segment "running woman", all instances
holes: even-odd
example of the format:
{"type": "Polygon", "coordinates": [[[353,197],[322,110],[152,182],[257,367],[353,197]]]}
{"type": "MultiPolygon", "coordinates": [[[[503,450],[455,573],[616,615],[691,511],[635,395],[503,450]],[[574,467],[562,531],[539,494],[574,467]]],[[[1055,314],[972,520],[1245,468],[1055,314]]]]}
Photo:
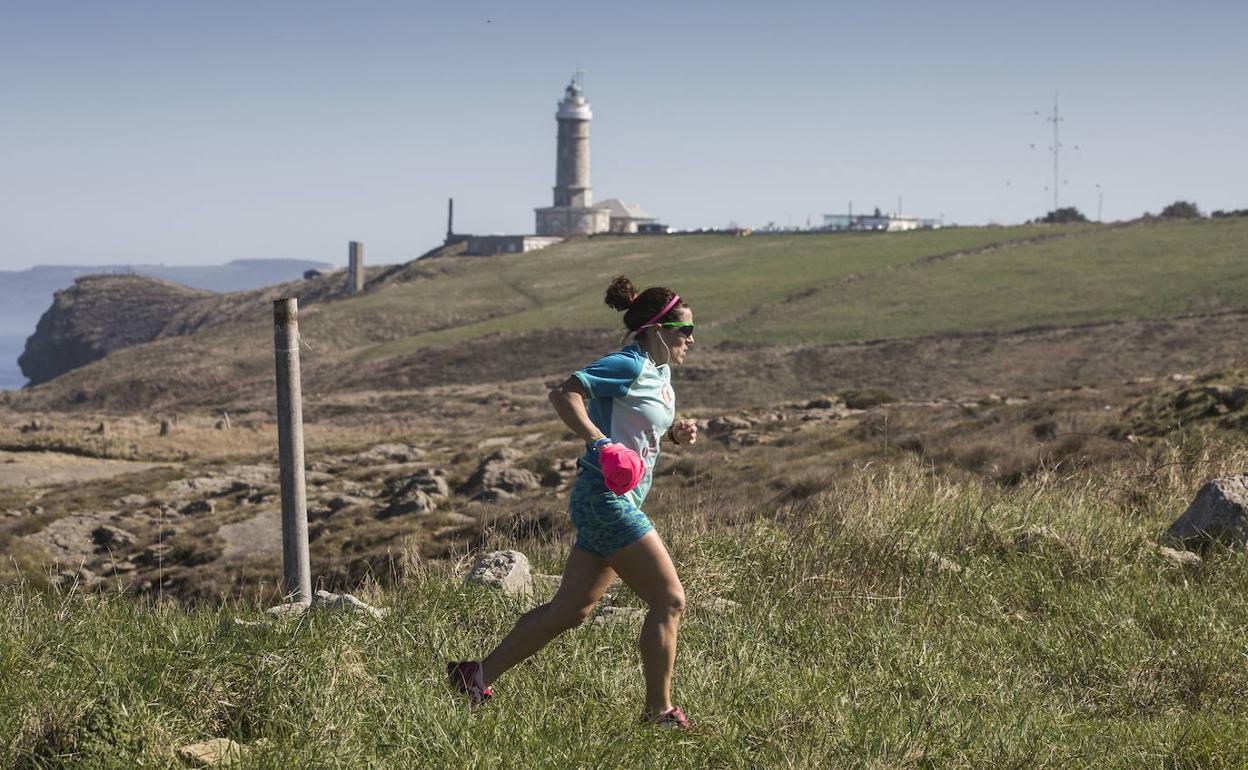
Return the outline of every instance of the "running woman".
{"type": "Polygon", "coordinates": [[[617,574],[649,607],[639,637],[646,688],[645,718],[661,726],[683,729],[690,725],[685,715],[670,699],[679,621],[685,606],[685,592],[665,545],[641,509],[660,453],[660,436],[680,445],[696,443],[697,427],[694,419],[675,420],[675,395],[670,383],[671,366],[682,364],[695,339],[691,307],[669,288],[654,287],[638,293],[629,278],[620,275],[608,288],[605,302],[624,314],[624,323],[633,342],[576,372],[551,392],[550,399],[559,418],[585,442],[586,450],[580,459],[568,509],[577,534],[554,599],[525,613],[493,652],[482,660],[448,663],[450,685],[465,693],[474,706],[491,696],[490,684],[512,667],[539,651],[556,636],[583,623],[617,574]]]}

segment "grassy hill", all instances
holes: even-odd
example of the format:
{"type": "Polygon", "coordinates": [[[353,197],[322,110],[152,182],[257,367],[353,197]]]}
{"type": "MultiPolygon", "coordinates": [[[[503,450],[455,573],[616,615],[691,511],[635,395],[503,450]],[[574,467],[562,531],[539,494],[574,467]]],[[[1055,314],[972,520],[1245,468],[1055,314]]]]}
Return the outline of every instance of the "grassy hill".
{"type": "MultiPolygon", "coordinates": [[[[1206,479],[1244,470],[1247,367],[1210,368],[1240,359],[1248,321],[1241,258],[1248,222],[1157,222],[1116,227],[974,229],[888,235],[608,238],[574,242],[524,257],[428,259],[389,272],[362,296],[309,295],[302,317],[311,556],[317,583],[392,609],[381,622],[320,613],[286,624],[243,625],[274,600],[280,567],[269,293],[228,296],[197,331],[125,349],[0,404],[0,767],[175,767],[177,746],[222,736],[250,747],[244,766],[1103,767],[1244,767],[1242,703],[1248,692],[1243,656],[1245,558],[1219,545],[1185,557],[1158,550],[1158,537],[1206,479]],[[700,329],[694,355],[676,374],[682,414],[700,418],[705,434],[695,447],[666,448],[646,510],[669,545],[689,596],[674,690],[701,729],[691,734],[656,733],[634,723],[640,691],[634,624],[588,623],[500,681],[495,701],[471,714],[441,683],[444,660],[478,655],[508,629],[523,603],[460,586],[465,562],[478,549],[519,548],[546,574],[558,571],[572,538],[565,502],[578,445],[552,417],[542,383],[616,343],[620,318],[600,303],[605,284],[617,273],[678,288],[694,305],[700,329]],[[498,446],[511,448],[535,485],[498,500],[478,498],[467,482],[498,446]],[[447,483],[432,512],[387,515],[407,481],[430,472],[447,483]]],[[[619,589],[609,604],[636,607],[637,597],[619,589]]]]}
{"type": "MultiPolygon", "coordinates": [[[[445,382],[514,379],[517,369],[531,376],[550,376],[610,343],[621,319],[600,300],[611,277],[625,271],[641,285],[667,284],[686,296],[695,309],[701,356],[722,343],[809,345],[953,333],[1002,332],[1033,327],[1216,313],[1244,308],[1248,275],[1242,268],[1242,244],[1248,243],[1248,221],[1221,220],[1194,222],[1157,221],[1120,226],[977,228],[891,234],[834,234],[732,238],[724,236],[607,237],[571,242],[535,253],[482,259],[445,257],[418,262],[361,296],[321,303],[302,314],[306,365],[325,392],[340,388],[388,388],[420,380],[435,366],[445,382]]],[[[35,392],[31,404],[155,405],[169,402],[232,403],[263,397],[271,369],[270,307],[259,303],[238,307],[236,317],[190,337],[166,339],[115,354],[35,392]]]]}

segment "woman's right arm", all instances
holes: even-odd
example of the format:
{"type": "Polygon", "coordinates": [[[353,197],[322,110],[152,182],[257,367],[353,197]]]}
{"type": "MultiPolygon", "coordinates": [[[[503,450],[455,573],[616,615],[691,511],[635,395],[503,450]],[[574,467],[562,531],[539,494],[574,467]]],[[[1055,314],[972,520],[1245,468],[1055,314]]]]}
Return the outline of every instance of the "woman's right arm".
{"type": "Polygon", "coordinates": [[[556,413],[565,425],[587,443],[591,443],[605,436],[590,420],[585,404],[588,394],[580,381],[575,377],[570,377],[551,391],[549,397],[556,413]]]}

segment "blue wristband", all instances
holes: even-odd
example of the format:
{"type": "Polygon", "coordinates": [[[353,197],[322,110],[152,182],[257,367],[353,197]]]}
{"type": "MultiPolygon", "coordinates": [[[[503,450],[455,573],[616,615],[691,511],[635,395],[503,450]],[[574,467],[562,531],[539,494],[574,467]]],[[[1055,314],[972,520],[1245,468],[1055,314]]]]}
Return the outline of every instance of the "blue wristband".
{"type": "Polygon", "coordinates": [[[605,446],[611,443],[611,439],[604,436],[587,445],[587,449],[590,451],[596,451],[605,446]]]}

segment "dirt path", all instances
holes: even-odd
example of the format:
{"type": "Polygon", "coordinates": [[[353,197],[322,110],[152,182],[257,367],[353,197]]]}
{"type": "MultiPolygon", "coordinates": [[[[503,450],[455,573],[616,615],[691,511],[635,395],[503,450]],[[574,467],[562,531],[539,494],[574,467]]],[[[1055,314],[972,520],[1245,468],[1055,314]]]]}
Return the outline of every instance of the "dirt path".
{"type": "Polygon", "coordinates": [[[0,487],[40,487],[95,480],[148,470],[160,464],[91,458],[54,452],[16,452],[0,451],[0,487]]]}

